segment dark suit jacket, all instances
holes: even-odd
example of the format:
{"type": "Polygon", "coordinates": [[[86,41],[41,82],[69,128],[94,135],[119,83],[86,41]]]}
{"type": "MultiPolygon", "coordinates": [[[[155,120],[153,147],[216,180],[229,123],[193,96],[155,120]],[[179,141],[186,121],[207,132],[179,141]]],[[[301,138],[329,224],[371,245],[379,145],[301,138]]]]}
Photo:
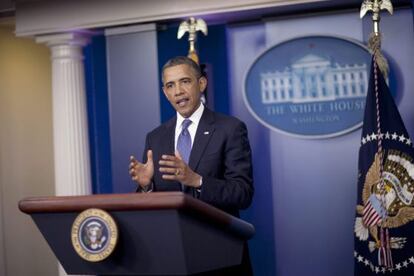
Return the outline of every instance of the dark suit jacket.
{"type": "MultiPolygon", "coordinates": [[[[184,191],[198,198],[235,216],[239,217],[239,210],[247,208],[251,203],[254,191],[252,176],[251,151],[245,124],[236,118],[213,112],[205,108],[199,123],[194,140],[188,164],[192,170],[202,176],[203,180],[202,188],[200,194],[192,188],[186,187],[184,191]]],[[[153,150],[154,166],[153,191],[178,191],[182,190],[181,183],[163,180],[159,168],[159,161],[163,154],[174,155],[176,116],[147,134],[145,149],[143,155],[144,164],[147,160],[146,155],[148,149],[153,150]]],[[[248,276],[253,275],[247,245],[243,249],[243,256],[241,265],[203,273],[199,275],[233,275],[248,276]]]]}
{"type": "MultiPolygon", "coordinates": [[[[199,123],[194,140],[189,160],[189,165],[192,170],[202,176],[203,180],[202,188],[200,194],[191,188],[186,188],[184,192],[191,194],[203,201],[219,208],[233,215],[238,216],[238,210],[249,207],[254,193],[252,174],[251,152],[245,124],[239,120],[233,117],[213,112],[205,108],[199,123]]],[[[181,191],[181,183],[163,180],[159,168],[158,162],[163,154],[169,154],[174,155],[174,147],[176,116],[149,133],[146,138],[146,142],[143,160],[146,162],[146,153],[149,148],[153,151],[154,164],[153,191],[181,191]]]]}

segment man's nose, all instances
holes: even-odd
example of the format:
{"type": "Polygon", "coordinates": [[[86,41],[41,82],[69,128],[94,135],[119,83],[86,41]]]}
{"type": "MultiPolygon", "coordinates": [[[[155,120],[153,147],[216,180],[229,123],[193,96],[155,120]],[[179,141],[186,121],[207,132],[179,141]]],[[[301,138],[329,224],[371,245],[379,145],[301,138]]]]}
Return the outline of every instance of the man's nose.
{"type": "Polygon", "coordinates": [[[183,93],[183,89],[182,85],[178,83],[175,87],[174,95],[177,96],[181,95],[183,93]]]}

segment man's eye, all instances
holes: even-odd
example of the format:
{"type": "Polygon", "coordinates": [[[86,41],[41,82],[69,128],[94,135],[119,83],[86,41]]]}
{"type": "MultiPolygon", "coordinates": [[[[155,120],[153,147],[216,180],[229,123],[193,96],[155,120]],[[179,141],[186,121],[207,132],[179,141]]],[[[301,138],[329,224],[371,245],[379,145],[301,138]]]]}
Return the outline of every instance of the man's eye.
{"type": "Polygon", "coordinates": [[[184,84],[188,84],[191,83],[191,80],[187,79],[182,81],[184,84]]]}
{"type": "Polygon", "coordinates": [[[166,87],[168,89],[170,89],[174,86],[171,84],[167,84],[166,87]]]}

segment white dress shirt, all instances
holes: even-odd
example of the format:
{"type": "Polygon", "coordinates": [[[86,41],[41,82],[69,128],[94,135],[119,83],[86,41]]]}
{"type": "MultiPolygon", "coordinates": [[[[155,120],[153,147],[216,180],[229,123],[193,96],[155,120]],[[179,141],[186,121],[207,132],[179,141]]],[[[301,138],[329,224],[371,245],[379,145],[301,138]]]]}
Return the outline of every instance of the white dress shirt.
{"type": "Polygon", "coordinates": [[[191,147],[192,147],[196,133],[199,123],[200,120],[204,110],[204,106],[201,102],[200,105],[197,109],[189,118],[185,118],[182,116],[177,112],[177,120],[175,130],[175,150],[177,150],[177,146],[178,138],[181,132],[182,128],[182,124],[185,119],[189,119],[192,123],[188,126],[188,130],[191,138],[191,147]]]}

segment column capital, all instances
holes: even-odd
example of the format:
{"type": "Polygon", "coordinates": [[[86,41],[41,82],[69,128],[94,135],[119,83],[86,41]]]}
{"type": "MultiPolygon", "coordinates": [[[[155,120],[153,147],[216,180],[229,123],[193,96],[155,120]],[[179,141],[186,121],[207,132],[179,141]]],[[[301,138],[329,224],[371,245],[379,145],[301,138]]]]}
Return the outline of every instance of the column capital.
{"type": "Polygon", "coordinates": [[[43,43],[51,47],[63,45],[67,45],[76,46],[82,47],[86,45],[90,42],[90,37],[92,34],[92,32],[81,31],[83,32],[72,32],[62,33],[47,35],[37,36],[35,39],[37,43],[43,43]]]}

